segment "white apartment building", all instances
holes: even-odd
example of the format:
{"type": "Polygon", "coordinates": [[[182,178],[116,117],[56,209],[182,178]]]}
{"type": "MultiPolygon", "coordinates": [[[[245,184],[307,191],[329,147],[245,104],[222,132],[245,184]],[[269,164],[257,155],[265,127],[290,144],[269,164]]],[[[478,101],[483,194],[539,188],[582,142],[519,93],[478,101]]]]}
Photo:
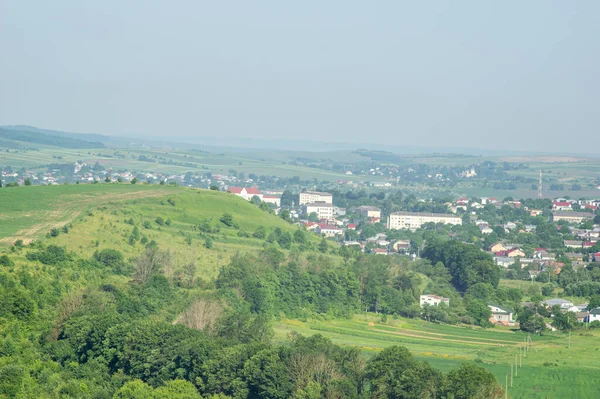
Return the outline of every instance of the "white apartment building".
{"type": "Polygon", "coordinates": [[[449,305],[449,298],[447,298],[440,296],[432,294],[427,294],[429,295],[421,295],[420,298],[420,306],[422,307],[426,304],[427,304],[431,306],[436,306],[440,304],[441,303],[445,303],[448,307],[449,305]]]}
{"type": "Polygon", "coordinates": [[[458,225],[462,225],[462,218],[452,214],[444,214],[412,212],[394,212],[388,217],[387,224],[387,229],[418,229],[424,224],[432,222],[437,224],[438,223],[458,225]]]}
{"type": "Polygon", "coordinates": [[[299,205],[305,205],[305,204],[322,202],[332,204],[332,194],[324,192],[306,191],[299,194],[299,205]]]}
{"type": "Polygon", "coordinates": [[[319,219],[326,219],[328,220],[333,219],[333,205],[330,203],[319,202],[317,203],[308,203],[303,206],[306,215],[310,215],[311,213],[315,213],[319,219]]]}

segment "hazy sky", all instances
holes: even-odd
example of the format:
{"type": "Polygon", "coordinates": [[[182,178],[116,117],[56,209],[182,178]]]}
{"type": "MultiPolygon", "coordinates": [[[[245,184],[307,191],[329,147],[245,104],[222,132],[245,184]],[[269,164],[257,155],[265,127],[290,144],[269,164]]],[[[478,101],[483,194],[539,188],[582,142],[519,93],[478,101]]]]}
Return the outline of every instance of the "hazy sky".
{"type": "Polygon", "coordinates": [[[194,136],[273,137],[380,143],[531,150],[596,152],[600,145],[600,2],[596,0],[458,1],[248,1],[0,0],[0,124],[25,124],[68,131],[181,139],[194,136]]]}

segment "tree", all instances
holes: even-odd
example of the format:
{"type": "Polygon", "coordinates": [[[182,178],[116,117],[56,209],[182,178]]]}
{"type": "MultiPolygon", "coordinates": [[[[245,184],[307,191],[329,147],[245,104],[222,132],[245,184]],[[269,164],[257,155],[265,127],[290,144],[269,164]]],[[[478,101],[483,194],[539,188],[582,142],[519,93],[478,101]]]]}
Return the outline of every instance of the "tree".
{"type": "Polygon", "coordinates": [[[28,179],[25,179],[24,184],[26,186],[31,186],[32,184],[32,182],[30,178],[26,178],[28,179]]]}
{"type": "Polygon", "coordinates": [[[443,374],[438,370],[434,368],[426,362],[418,362],[410,368],[404,371],[400,378],[397,395],[393,397],[408,399],[413,399],[434,398],[441,397],[443,388],[444,378],[443,374]]]}
{"type": "Polygon", "coordinates": [[[415,366],[415,360],[409,351],[404,347],[395,345],[386,348],[381,352],[368,361],[365,371],[365,376],[370,385],[373,397],[388,398],[400,398],[399,394],[402,390],[401,383],[401,376],[407,370],[415,366]]]}
{"type": "Polygon", "coordinates": [[[491,316],[491,310],[484,301],[473,299],[468,300],[466,307],[467,311],[471,317],[475,320],[476,324],[483,327],[491,327],[492,325],[489,320],[491,316]]]}
{"type": "Polygon", "coordinates": [[[261,201],[260,197],[256,196],[258,195],[253,195],[251,199],[251,203],[255,205],[260,205],[262,201],[261,201]]]}
{"type": "Polygon", "coordinates": [[[280,218],[284,220],[289,222],[291,221],[290,212],[289,210],[283,209],[285,210],[281,210],[280,215],[279,213],[280,218]]]}
{"type": "Polygon", "coordinates": [[[542,286],[541,291],[543,296],[549,296],[553,295],[554,289],[554,288],[553,284],[546,284],[542,286]]]}
{"type": "Polygon", "coordinates": [[[556,305],[552,307],[552,313],[554,317],[552,322],[552,326],[562,331],[571,330],[577,321],[576,313],[568,311],[564,313],[560,310],[560,306],[556,305]]]}
{"type": "Polygon", "coordinates": [[[106,182],[104,183],[110,183],[111,181],[111,180],[110,176],[107,175],[104,181],[106,182]]]}
{"type": "Polygon", "coordinates": [[[292,241],[292,238],[289,232],[284,232],[279,236],[277,240],[280,246],[285,249],[290,249],[292,241]]]}
{"type": "Polygon", "coordinates": [[[219,191],[219,187],[215,185],[211,185],[209,188],[210,190],[215,191],[219,191]]]}
{"type": "Polygon", "coordinates": [[[293,385],[289,375],[289,371],[276,349],[264,349],[253,356],[244,364],[243,374],[247,380],[250,393],[249,397],[263,398],[268,399],[287,399],[291,397],[293,385]]]}
{"type": "Polygon", "coordinates": [[[319,244],[318,246],[318,250],[323,253],[326,253],[328,249],[328,245],[326,240],[324,237],[319,244]]]}
{"type": "Polygon", "coordinates": [[[298,229],[294,232],[294,242],[298,243],[299,244],[305,244],[306,242],[306,234],[304,230],[298,229]]]}
{"type": "Polygon", "coordinates": [[[204,244],[205,248],[210,249],[213,247],[213,240],[209,237],[207,237],[204,244]]]}
{"type": "Polygon", "coordinates": [[[234,224],[233,216],[232,215],[228,213],[224,213],[220,218],[220,222],[231,228],[234,224]]]}
{"type": "Polygon", "coordinates": [[[171,251],[161,251],[155,247],[147,247],[137,260],[135,261],[134,270],[133,281],[139,284],[145,284],[153,275],[162,273],[163,271],[172,267],[174,260],[170,252],[171,251]]]}
{"type": "Polygon", "coordinates": [[[523,331],[535,334],[540,334],[544,332],[546,328],[546,323],[543,317],[536,313],[531,308],[525,307],[519,312],[517,320],[519,321],[520,330],[523,331]]]}
{"type": "Polygon", "coordinates": [[[266,230],[264,226],[258,226],[253,234],[253,237],[259,239],[265,239],[266,235],[266,230]]]}
{"type": "Polygon", "coordinates": [[[134,185],[138,183],[138,181],[137,177],[134,177],[131,181],[130,183],[134,185]]]}
{"type": "Polygon", "coordinates": [[[500,399],[504,397],[504,393],[502,388],[492,373],[481,367],[468,363],[464,363],[459,368],[449,372],[447,378],[447,393],[453,395],[453,399],[500,399]]]}
{"type": "Polygon", "coordinates": [[[120,175],[117,179],[118,184],[119,183],[122,183],[123,181],[122,177],[120,175]]]}

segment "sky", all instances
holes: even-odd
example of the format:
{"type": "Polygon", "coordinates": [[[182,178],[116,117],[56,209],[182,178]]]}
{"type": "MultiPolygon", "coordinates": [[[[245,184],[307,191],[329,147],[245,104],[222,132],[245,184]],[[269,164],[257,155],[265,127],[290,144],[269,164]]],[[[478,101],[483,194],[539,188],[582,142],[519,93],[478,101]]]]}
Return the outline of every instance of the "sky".
{"type": "Polygon", "coordinates": [[[0,124],[23,124],[66,131],[163,139],[202,140],[206,137],[260,139],[292,139],[352,143],[378,143],[382,147],[427,146],[546,152],[597,153],[600,145],[600,4],[597,0],[459,1],[364,1],[342,0],[318,1],[86,0],[0,0],[0,124]]]}

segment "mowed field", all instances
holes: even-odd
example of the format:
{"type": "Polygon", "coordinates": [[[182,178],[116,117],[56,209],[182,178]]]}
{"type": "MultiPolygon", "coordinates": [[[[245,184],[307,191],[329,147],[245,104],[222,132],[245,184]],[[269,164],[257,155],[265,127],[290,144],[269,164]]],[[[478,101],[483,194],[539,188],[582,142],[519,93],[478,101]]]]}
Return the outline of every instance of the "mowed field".
{"type": "Polygon", "coordinates": [[[600,332],[573,333],[570,348],[568,335],[555,333],[543,336],[533,336],[530,350],[522,360],[522,367],[518,369],[518,376],[513,375],[513,388],[510,387],[511,364],[519,357],[519,347],[528,335],[505,328],[495,328],[487,330],[429,323],[424,321],[399,318],[382,323],[380,318],[373,315],[360,315],[351,320],[315,321],[302,322],[294,320],[284,320],[275,324],[276,339],[283,341],[290,332],[295,331],[304,335],[321,334],[341,345],[359,347],[368,357],[391,345],[402,345],[408,348],[417,359],[427,361],[444,372],[459,366],[462,362],[474,362],[492,371],[503,385],[507,374],[509,379],[508,398],[596,398],[600,389],[600,332]]]}

